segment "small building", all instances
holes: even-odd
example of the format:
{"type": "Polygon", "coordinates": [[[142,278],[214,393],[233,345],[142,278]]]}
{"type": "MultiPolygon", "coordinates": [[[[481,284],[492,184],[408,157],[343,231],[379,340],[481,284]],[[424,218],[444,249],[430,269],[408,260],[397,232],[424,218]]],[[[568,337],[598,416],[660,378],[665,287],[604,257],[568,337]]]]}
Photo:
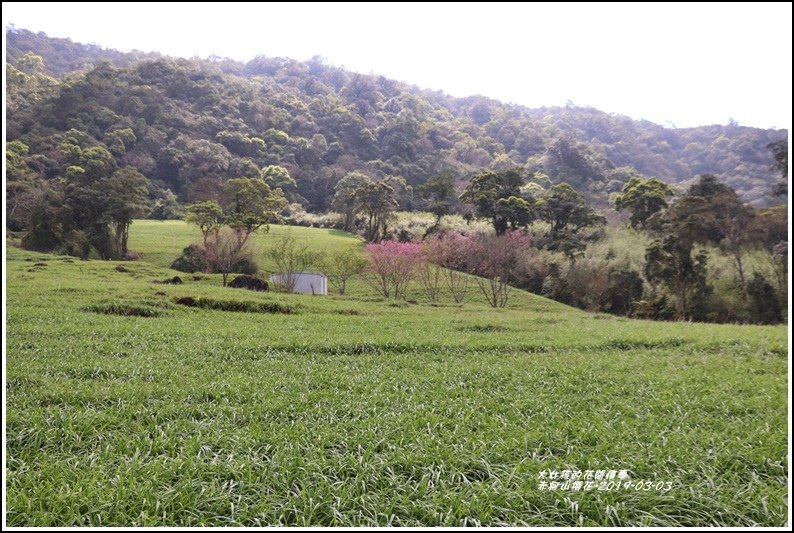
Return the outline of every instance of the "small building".
{"type": "Polygon", "coordinates": [[[327,295],[327,278],[324,274],[315,272],[289,272],[285,273],[275,273],[270,276],[270,282],[284,286],[293,293],[297,293],[319,295],[327,295]]]}

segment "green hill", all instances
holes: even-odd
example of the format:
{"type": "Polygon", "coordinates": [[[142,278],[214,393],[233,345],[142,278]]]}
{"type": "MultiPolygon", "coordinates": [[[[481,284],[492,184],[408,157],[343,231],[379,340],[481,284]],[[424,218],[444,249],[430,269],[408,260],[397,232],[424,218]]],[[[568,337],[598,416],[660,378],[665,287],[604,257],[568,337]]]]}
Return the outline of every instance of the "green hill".
{"type": "MultiPolygon", "coordinates": [[[[205,197],[224,179],[255,174],[265,165],[283,165],[297,182],[288,195],[313,212],[327,211],[336,181],[354,169],[376,176],[401,175],[415,188],[443,170],[454,173],[462,183],[484,168],[501,169],[518,166],[556,182],[567,182],[603,205],[635,173],[655,176],[675,184],[705,173],[715,174],[757,207],[777,203],[771,192],[778,177],[767,144],[788,138],[787,130],[767,130],[731,124],[675,129],[583,107],[529,109],[479,96],[457,98],[374,75],[352,73],[314,58],[306,62],[259,56],[245,64],[226,59],[184,60],[137,53],[125,54],[13,28],[7,31],[8,110],[7,139],[21,141],[31,150],[24,160],[33,172],[46,179],[64,175],[77,150],[99,145],[109,148],[120,166],[131,165],[156,182],[153,198],[170,189],[184,201],[205,197]]],[[[417,200],[404,197],[402,208],[413,209],[417,200]]]]}

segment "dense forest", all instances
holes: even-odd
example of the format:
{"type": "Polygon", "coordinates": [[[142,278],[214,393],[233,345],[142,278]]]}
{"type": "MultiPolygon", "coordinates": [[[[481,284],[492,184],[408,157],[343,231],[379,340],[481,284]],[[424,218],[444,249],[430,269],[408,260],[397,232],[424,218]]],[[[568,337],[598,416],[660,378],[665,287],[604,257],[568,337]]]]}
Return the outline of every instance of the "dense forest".
{"type": "MultiPolygon", "coordinates": [[[[735,124],[673,129],[581,107],[529,109],[477,96],[457,98],[376,76],[352,73],[327,64],[319,56],[305,62],[260,56],[246,64],[216,57],[208,60],[159,58],[156,54],[122,53],[15,29],[7,31],[8,109],[7,137],[27,145],[37,171],[46,177],[65,172],[64,143],[84,147],[101,146],[111,151],[119,166],[134,166],[161,188],[173,191],[183,201],[191,200],[216,181],[253,173],[270,164],[286,167],[296,186],[287,193],[310,211],[327,211],[335,183],[348,172],[359,170],[375,176],[400,175],[413,187],[446,170],[463,182],[482,169],[501,170],[518,166],[537,174],[540,184],[566,182],[602,204],[634,175],[654,176],[674,185],[702,174],[714,174],[755,207],[777,203],[771,193],[777,176],[767,144],[787,138],[787,131],[743,127],[735,124]]],[[[416,208],[406,197],[403,208],[416,208]]]]}
{"type": "MultiPolygon", "coordinates": [[[[787,172],[787,131],[744,127],[734,124],[674,129],[582,107],[529,109],[479,96],[456,98],[378,76],[348,72],[316,57],[304,62],[259,56],[245,64],[225,58],[177,59],[139,52],[124,53],[13,28],[7,30],[7,228],[24,232],[23,245],[40,250],[57,249],[83,257],[96,250],[103,257],[126,257],[128,227],[134,217],[183,218],[210,221],[210,226],[221,220],[247,235],[266,221],[250,214],[339,213],[338,227],[358,230],[368,240],[417,238],[386,228],[393,211],[430,211],[437,219],[419,238],[438,230],[445,214],[490,221],[497,237],[542,221],[549,230],[535,233],[535,248],[566,258],[561,271],[551,259],[524,276],[519,285],[575,305],[630,314],[648,288],[653,290],[642,317],[741,320],[743,315],[706,306],[706,260],[697,246],[712,244],[734,254],[741,276],[737,283],[749,307],[752,280],[743,272],[741,249],[763,233],[771,263],[780,264],[787,235],[777,227],[786,220],[782,211],[755,212],[785,200],[787,172]],[[603,224],[612,219],[624,220],[655,238],[646,251],[646,271],[607,268],[604,286],[639,288],[619,303],[600,295],[596,300],[574,296],[576,262],[588,245],[603,237],[603,224]],[[726,212],[749,212],[737,228],[726,212]],[[704,232],[691,233],[694,220],[704,232]],[[664,303],[665,293],[676,303],[664,303]]],[[[758,295],[773,287],[760,279],[758,295]]],[[[776,284],[777,294],[784,293],[784,275],[776,284]]]]}

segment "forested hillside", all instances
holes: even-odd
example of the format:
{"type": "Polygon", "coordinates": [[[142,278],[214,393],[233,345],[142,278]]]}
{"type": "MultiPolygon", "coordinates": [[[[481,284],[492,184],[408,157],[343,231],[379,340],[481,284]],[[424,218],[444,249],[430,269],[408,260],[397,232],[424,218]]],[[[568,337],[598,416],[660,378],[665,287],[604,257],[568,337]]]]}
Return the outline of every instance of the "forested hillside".
{"type": "MultiPolygon", "coordinates": [[[[260,56],[245,64],[225,59],[174,59],[136,52],[127,54],[12,28],[7,34],[7,139],[22,142],[13,149],[18,157],[8,165],[9,198],[12,208],[15,194],[34,186],[40,180],[67,176],[70,165],[87,164],[86,151],[100,158],[107,152],[113,159],[102,163],[114,168],[133,167],[151,180],[150,198],[163,201],[175,194],[181,203],[213,197],[229,178],[260,176],[263,168],[279,165],[288,171],[279,184],[289,200],[301,202],[308,211],[328,211],[337,181],[352,171],[361,171],[373,177],[402,176],[413,189],[442,172],[452,173],[460,187],[477,172],[522,167],[541,188],[565,181],[602,207],[634,175],[654,176],[675,184],[705,173],[714,174],[737,191],[742,199],[759,207],[781,201],[770,194],[779,176],[767,144],[787,138],[786,130],[766,130],[735,125],[674,129],[581,107],[530,109],[477,96],[457,98],[376,76],[348,72],[316,58],[304,62],[260,56]]],[[[405,193],[400,201],[403,209],[424,207],[416,197],[405,193]]]]}

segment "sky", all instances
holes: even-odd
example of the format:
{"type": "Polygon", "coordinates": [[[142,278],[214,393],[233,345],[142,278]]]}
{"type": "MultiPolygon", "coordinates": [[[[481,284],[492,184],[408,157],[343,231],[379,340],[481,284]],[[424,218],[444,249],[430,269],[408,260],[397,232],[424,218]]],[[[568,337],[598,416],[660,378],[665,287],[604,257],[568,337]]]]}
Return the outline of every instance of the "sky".
{"type": "Polygon", "coordinates": [[[530,107],[578,105],[676,127],[726,123],[731,119],[744,126],[790,128],[792,111],[792,3],[616,4],[471,3],[413,4],[149,3],[39,3],[3,2],[3,21],[16,27],[119,50],[158,51],[167,55],[186,57],[215,55],[245,61],[258,55],[287,57],[303,60],[320,55],[329,64],[364,73],[373,73],[461,97],[477,94],[530,107]]]}

